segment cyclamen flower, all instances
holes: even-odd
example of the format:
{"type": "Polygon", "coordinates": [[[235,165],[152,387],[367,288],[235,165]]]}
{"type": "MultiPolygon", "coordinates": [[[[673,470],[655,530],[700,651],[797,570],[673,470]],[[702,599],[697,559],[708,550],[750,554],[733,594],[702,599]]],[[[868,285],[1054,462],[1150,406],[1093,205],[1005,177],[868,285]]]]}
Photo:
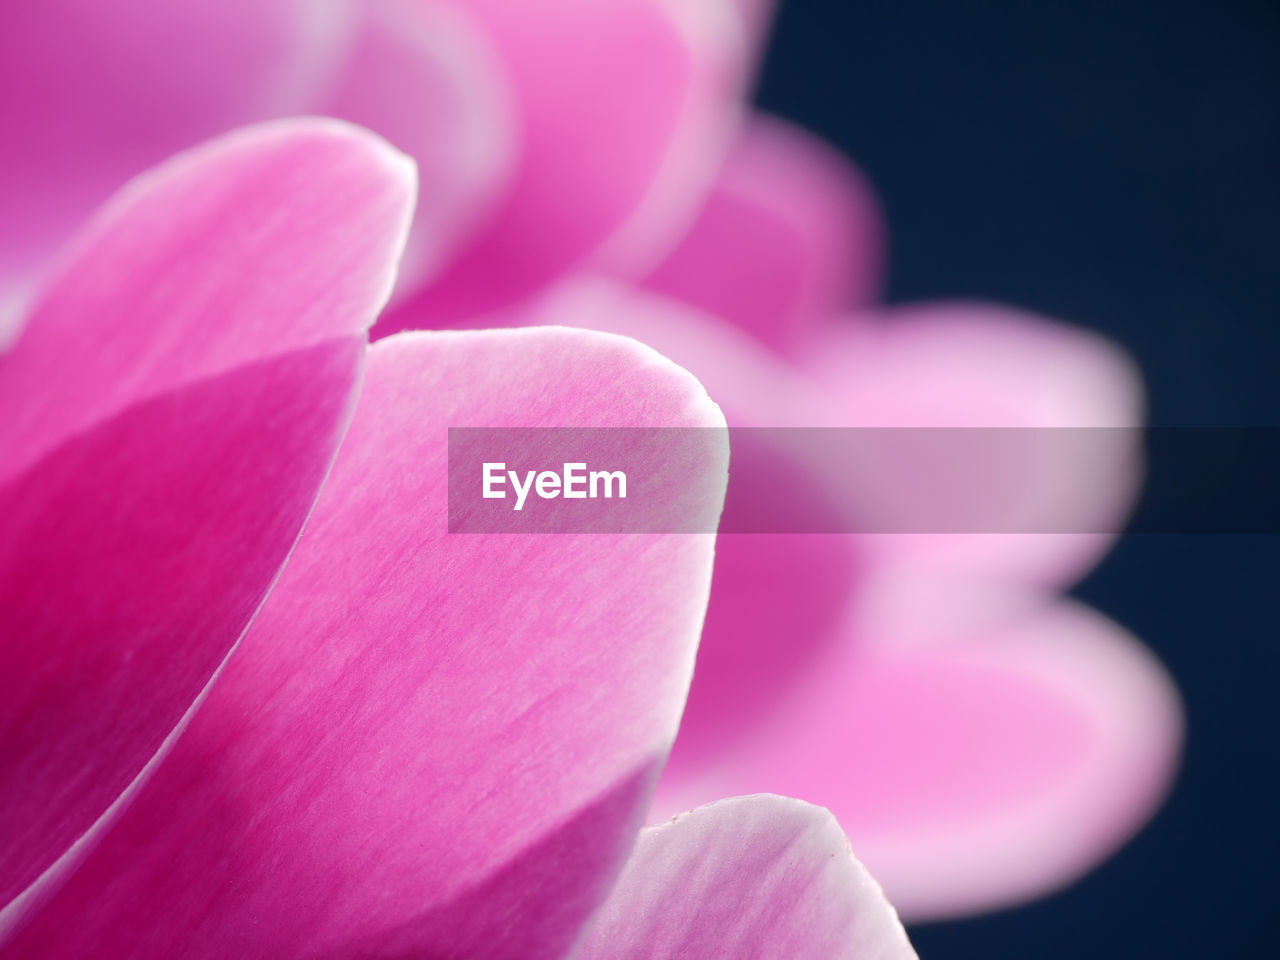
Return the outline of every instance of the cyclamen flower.
{"type": "MultiPolygon", "coordinates": [[[[830,815],[797,802],[760,796],[711,806],[646,834],[593,929],[588,925],[626,860],[678,721],[706,602],[714,538],[709,535],[469,537],[444,534],[446,424],[723,426],[719,411],[689,375],[633,340],[568,329],[393,336],[365,352],[365,330],[389,292],[413,200],[412,166],[377,140],[329,121],[299,121],[243,132],[171,161],[126,188],[73,248],[0,366],[4,479],[0,579],[6,626],[0,665],[2,927],[5,957],[357,957],[389,955],[564,957],[576,956],[913,956],[891,907],[852,859],[830,815]]],[[[723,499],[724,464],[705,474],[705,497],[723,499]]]]}
{"type": "MultiPolygon", "coordinates": [[[[1,36],[13,148],[0,159],[0,268],[14,292],[29,286],[37,264],[109,189],[149,162],[237,122],[307,110],[362,121],[415,157],[423,174],[418,214],[392,308],[379,318],[374,338],[406,329],[566,324],[634,335],[695,372],[735,426],[1137,426],[1141,390],[1127,362],[1110,346],[1073,329],[986,304],[878,308],[884,232],[872,193],[845,161],[788,126],[754,116],[735,126],[770,4],[753,0],[536,0],[325,0],[320,4],[54,0],[9,9],[1,36]]],[[[690,707],[652,818],[728,794],[781,791],[830,806],[898,907],[916,918],[970,913],[1034,897],[1074,879],[1131,835],[1166,792],[1182,724],[1175,691],[1159,665],[1117,626],[1055,595],[1104,551],[1134,492],[1137,473],[1120,467],[1096,486],[1088,535],[819,537],[723,535],[690,707]]],[[[887,458],[853,478],[876,506],[936,517],[959,486],[954,462],[909,469],[887,458]]],[[[1011,510],[1079,497],[1050,457],[1024,474],[975,472],[1011,510]]]]}
{"type": "MultiPolygon", "coordinates": [[[[1099,337],[1007,308],[963,303],[877,308],[883,230],[871,192],[846,161],[780,121],[759,117],[746,124],[693,226],[667,260],[637,287],[583,273],[537,303],[489,320],[513,325],[565,323],[635,336],[693,371],[722,407],[731,427],[1012,427],[1043,430],[1043,452],[1008,462],[983,462],[977,444],[927,450],[924,457],[871,456],[823,481],[821,458],[791,464],[866,512],[939,519],[977,504],[1013,532],[1020,516],[1071,516],[1080,533],[720,534],[709,613],[682,731],[658,792],[654,818],[727,794],[765,791],[804,797],[831,809],[895,905],[908,918],[944,918],[1016,903],[1060,887],[1095,865],[1143,824],[1169,789],[1181,741],[1182,713],[1174,685],[1156,659],[1118,625],[1055,594],[1105,551],[1124,517],[1139,480],[1132,455],[1103,460],[1084,489],[1061,428],[1107,428],[1120,448],[1141,420],[1141,388],[1128,360],[1099,337]]],[[[777,450],[762,463],[735,460],[734,484],[758,490],[786,456],[777,450]]],[[[385,314],[374,331],[409,329],[434,322],[411,301],[385,314]]]]}

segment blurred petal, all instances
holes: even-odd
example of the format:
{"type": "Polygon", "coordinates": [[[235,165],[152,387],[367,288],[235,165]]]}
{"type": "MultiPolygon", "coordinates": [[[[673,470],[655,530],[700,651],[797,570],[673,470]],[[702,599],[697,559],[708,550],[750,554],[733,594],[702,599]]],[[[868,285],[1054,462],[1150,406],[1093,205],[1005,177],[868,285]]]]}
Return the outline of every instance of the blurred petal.
{"type": "Polygon", "coordinates": [[[413,169],[407,160],[361,130],[329,120],[293,120],[246,129],[179,156],[134,181],[101,212],[33,312],[19,344],[0,360],[0,407],[18,413],[0,420],[0,480],[22,471],[70,435],[113,416],[129,404],[258,359],[365,331],[389,293],[408,224],[414,190],[413,169]]]}
{"type": "Polygon", "coordinates": [[[745,125],[697,219],[676,250],[646,281],[646,286],[735,323],[781,353],[790,354],[802,337],[838,312],[872,302],[879,294],[882,276],[884,230],[874,194],[858,172],[833,149],[787,123],[758,115],[745,125]]]}
{"type": "Polygon", "coordinates": [[[411,198],[411,173],[377,141],[329,123],[295,123],[235,135],[179,158],[132,183],[98,219],[30,320],[22,340],[0,363],[0,406],[13,413],[0,422],[0,511],[7,519],[0,545],[0,593],[13,638],[0,648],[0,739],[5,745],[0,784],[0,937],[71,866],[104,823],[96,823],[159,752],[244,630],[292,546],[344,431],[363,353],[364,332],[389,288],[411,198]],[[77,841],[79,848],[34,888],[30,886],[77,841]]]}
{"type": "Polygon", "coordinates": [[[1169,786],[1181,738],[1181,711],[1173,684],[1149,652],[1113,624],[1077,605],[1062,602],[1003,625],[903,652],[895,643],[834,645],[773,707],[769,722],[697,778],[664,783],[658,816],[724,792],[767,790],[805,796],[832,809],[864,860],[905,917],[926,919],[974,913],[1035,898],[1077,878],[1113,851],[1149,818],[1169,786]]]}
{"type": "Polygon", "coordinates": [[[912,960],[916,956],[891,905],[867,871],[854,859],[840,827],[827,810],[778,796],[752,796],[716,802],[643,831],[618,883],[595,920],[578,957],[582,960],[686,960],[775,957],[790,960],[912,960]]]}
{"type": "Polygon", "coordinates": [[[416,161],[420,185],[413,230],[399,279],[401,289],[418,285],[466,242],[491,209],[514,165],[514,107],[495,55],[471,21],[448,5],[417,0],[363,0],[336,85],[312,106],[315,112],[341,117],[377,132],[416,161]]]}
{"type": "Polygon", "coordinates": [[[110,4],[83,0],[44,0],[38,3],[7,3],[0,14],[0,111],[6,148],[0,155],[0,300],[26,293],[45,262],[92,211],[126,180],[171,154],[232,127],[296,109],[301,98],[324,79],[323,71],[342,35],[346,2],[293,0],[263,4],[257,0],[116,0],[110,4]]]}
{"type": "MultiPolygon", "coordinates": [[[[562,957],[571,947],[627,856],[678,722],[706,601],[713,549],[711,535],[447,535],[446,425],[722,425],[719,413],[692,378],[638,343],[591,333],[543,328],[530,331],[404,335],[372,349],[367,384],[349,436],[294,557],[239,651],[165,764],[90,859],[15,945],[13,956],[429,956],[562,957]]],[[[707,478],[707,496],[723,497],[724,472],[707,478]]]]}
{"type": "Polygon", "coordinates": [[[956,517],[991,517],[990,533],[901,533],[863,538],[864,546],[880,562],[931,577],[1006,580],[1047,585],[1071,582],[1107,549],[1133,503],[1141,476],[1134,429],[1141,424],[1143,402],[1139,374],[1119,348],[1091,333],[1006,308],[979,304],[938,304],[900,308],[840,330],[832,329],[813,343],[806,359],[822,390],[834,425],[864,427],[1023,428],[1016,432],[977,432],[948,455],[944,442],[911,443],[912,431],[885,431],[883,448],[864,457],[876,470],[834,471],[860,487],[847,493],[883,518],[896,517],[894,529],[946,531],[956,517]]]}
{"type": "Polygon", "coordinates": [[[665,11],[691,53],[691,70],[675,127],[658,166],[635,210],[591,257],[586,269],[630,281],[650,272],[678,242],[693,220],[724,158],[743,113],[748,83],[752,76],[756,51],[745,22],[729,0],[688,3],[683,0],[652,0],[665,11]]]}
{"type": "MultiPolygon", "coordinates": [[[[724,6],[722,0],[688,11],[668,0],[553,0],[535,5],[498,0],[453,0],[458,7],[474,17],[506,67],[518,117],[519,166],[499,206],[471,244],[432,286],[380,323],[379,336],[407,329],[483,324],[482,317],[529,295],[583,262],[662,187],[658,182],[665,173],[682,180],[691,164],[705,163],[709,179],[713,162],[686,158],[684,135],[705,135],[710,110],[707,89],[716,88],[718,72],[705,64],[701,25],[724,6]]],[[[735,26],[735,19],[724,10],[716,22],[735,26]]]]}

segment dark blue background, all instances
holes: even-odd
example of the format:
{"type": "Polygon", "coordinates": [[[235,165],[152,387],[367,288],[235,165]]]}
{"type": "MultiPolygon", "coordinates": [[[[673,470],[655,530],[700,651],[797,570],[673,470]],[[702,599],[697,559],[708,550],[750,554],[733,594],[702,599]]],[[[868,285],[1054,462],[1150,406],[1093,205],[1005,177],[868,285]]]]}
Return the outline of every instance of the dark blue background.
{"type": "MultiPolygon", "coordinates": [[[[999,300],[1086,325],[1118,339],[1136,356],[1147,380],[1152,423],[1182,426],[1280,425],[1280,10],[1268,2],[1159,1],[783,0],[760,90],[759,103],[822,134],[856,159],[880,190],[891,233],[890,300],[967,296],[999,300]]],[[[1280,831],[1276,830],[1280,734],[1274,690],[1280,679],[1280,538],[1272,536],[1129,536],[1076,592],[1142,636],[1170,667],[1186,699],[1190,727],[1184,767],[1172,798],[1151,826],[1110,862],[1068,891],[1037,904],[979,920],[915,928],[912,937],[926,960],[1280,956],[1280,831]]],[[[1152,485],[1190,482],[1168,470],[1149,479],[1152,485]]],[[[1188,463],[1184,471],[1215,471],[1215,463],[1188,463]]]]}

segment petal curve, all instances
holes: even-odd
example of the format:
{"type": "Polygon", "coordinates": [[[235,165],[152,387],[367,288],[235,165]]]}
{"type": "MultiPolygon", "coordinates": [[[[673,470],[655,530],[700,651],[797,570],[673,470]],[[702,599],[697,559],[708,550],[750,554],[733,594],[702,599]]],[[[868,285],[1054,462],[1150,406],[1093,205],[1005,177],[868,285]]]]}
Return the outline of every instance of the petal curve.
{"type": "Polygon", "coordinates": [[[247,127],[180,155],[129,183],[96,217],[36,305],[15,348],[0,359],[0,407],[20,412],[0,421],[0,479],[15,475],[70,435],[112,416],[130,404],[252,361],[365,331],[390,293],[415,194],[412,163],[366,132],[334,120],[300,119],[247,127]]]}
{"type": "Polygon", "coordinates": [[[1154,656],[1114,624],[1075,603],[1022,603],[1023,615],[970,624],[958,633],[909,650],[890,637],[836,646],[774,707],[769,723],[695,778],[661,784],[656,816],[726,792],[769,790],[807,796],[831,809],[897,908],[911,920],[961,916],[1022,902],[1068,884],[1110,854],[1148,819],[1169,788],[1180,747],[1182,718],[1177,690],[1154,656]]]}
{"type": "Polygon", "coordinates": [[[19,344],[0,360],[0,405],[14,413],[0,421],[0,492],[6,518],[0,585],[15,628],[0,649],[0,724],[6,729],[0,924],[5,934],[30,907],[36,881],[78,842],[83,848],[129,784],[150,764],[248,624],[292,546],[345,430],[361,367],[365,331],[390,286],[412,191],[412,173],[370,137],[328,122],[295,122],[237,134],[188,153],[134,181],[100,215],[34,313],[19,344]],[[93,734],[103,728],[120,732],[114,751],[103,751],[93,734]],[[300,275],[274,269],[310,261],[300,275]],[[348,219],[361,229],[339,236],[348,219]]]}
{"type": "Polygon", "coordinates": [[[915,956],[900,922],[878,885],[853,856],[837,822],[826,810],[779,796],[758,795],[719,801],[674,818],[672,822],[644,829],[618,883],[589,930],[578,960],[761,960],[784,957],[788,960],[914,960],[915,956]]]}
{"type": "Polygon", "coordinates": [[[706,92],[732,85],[708,79],[699,42],[706,31],[695,29],[715,11],[719,23],[736,24],[723,2],[678,5],[668,0],[550,0],[535,6],[498,0],[449,0],[478,24],[508,70],[508,86],[517,99],[519,166],[492,216],[439,278],[378,324],[377,337],[408,329],[486,326],[488,315],[522,300],[586,261],[658,192],[657,207],[668,205],[663,179],[685,180],[687,138],[707,132],[703,117],[724,99],[706,92]]]}
{"type": "Polygon", "coordinates": [[[803,337],[846,310],[872,303],[878,296],[882,280],[884,229],[874,192],[850,163],[825,144],[781,120],[757,114],[744,124],[693,226],[668,258],[643,282],[645,286],[736,324],[784,355],[793,353],[803,337]]]}
{"type": "MultiPolygon", "coordinates": [[[[169,758],[94,854],[14,945],[14,956],[235,956],[470,955],[535,958],[563,956],[625,859],[678,722],[707,598],[712,535],[447,535],[446,425],[723,425],[718,411],[691,377],[636,342],[589,332],[543,328],[466,334],[410,334],[388,339],[372,349],[366,388],[345,446],[292,561],[239,651],[169,758]]],[[[708,479],[707,495],[723,498],[724,472],[708,479]]]]}

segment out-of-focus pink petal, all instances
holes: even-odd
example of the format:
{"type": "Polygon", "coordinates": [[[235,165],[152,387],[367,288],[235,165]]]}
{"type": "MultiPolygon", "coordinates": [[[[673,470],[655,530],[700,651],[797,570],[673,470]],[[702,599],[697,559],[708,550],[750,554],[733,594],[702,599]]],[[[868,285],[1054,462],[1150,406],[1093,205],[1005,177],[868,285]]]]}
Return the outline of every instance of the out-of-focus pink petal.
{"type": "Polygon", "coordinates": [[[864,546],[881,562],[924,575],[1059,584],[1076,578],[1107,549],[1133,503],[1141,473],[1134,429],[1141,424],[1143,403],[1140,379],[1130,360],[1112,344],[1090,333],[1006,308],[977,304],[937,304],[896,309],[841,330],[831,329],[811,344],[807,361],[829,403],[831,422],[848,427],[1021,428],[1016,432],[974,432],[970,443],[958,429],[945,436],[884,431],[882,450],[868,450],[862,471],[834,471],[861,487],[848,493],[882,518],[895,518],[895,530],[939,530],[935,533],[866,536],[864,546]],[[948,533],[949,509],[966,517],[991,518],[990,533],[948,533]]]}
{"type": "Polygon", "coordinates": [[[176,158],[130,183],[97,217],[31,314],[24,334],[12,351],[0,358],[0,408],[14,412],[0,420],[0,480],[14,476],[75,433],[111,417],[131,403],[270,355],[285,353],[335,338],[363,334],[389,293],[410,217],[414,187],[413,164],[365,132],[333,120],[278,121],[232,134],[176,158]]]}
{"type": "MultiPolygon", "coordinates": [[[[164,765],[88,861],[14,945],[13,956],[445,956],[562,957],[627,856],[678,721],[707,597],[712,551],[711,535],[463,535],[446,533],[446,426],[717,426],[724,421],[693,378],[632,340],[546,327],[528,331],[403,335],[372,349],[368,381],[348,438],[295,555],[240,649],[164,765]]],[[[724,472],[706,477],[708,496],[723,497],[724,472]]]]}
{"type": "Polygon", "coordinates": [[[417,161],[420,185],[414,224],[398,283],[402,290],[414,287],[458,250],[492,208],[514,165],[514,105],[496,57],[472,21],[447,4],[408,0],[363,0],[334,85],[310,105],[310,112],[337,116],[375,131],[417,161]]]}
{"type": "Polygon", "coordinates": [[[497,0],[449,0],[474,17],[506,67],[518,117],[518,168],[493,215],[461,254],[430,287],[379,323],[379,336],[406,329],[480,325],[483,317],[532,293],[582,263],[644,206],[666,206],[668,188],[682,196],[691,191],[683,185],[667,187],[668,178],[682,182],[701,163],[709,180],[715,167],[688,144],[714,129],[727,137],[724,97],[708,93],[720,87],[721,25],[739,26],[721,0],[708,4],[678,4],[671,0],[552,0],[534,5],[497,0]]]}
{"type": "Polygon", "coordinates": [[[744,111],[745,95],[753,73],[755,51],[744,20],[725,0],[689,4],[680,0],[656,0],[679,32],[691,53],[691,71],[676,123],[658,167],[635,210],[592,256],[585,269],[630,281],[650,272],[680,240],[692,221],[725,156],[744,111]]]}
{"type": "Polygon", "coordinates": [[[10,931],[86,850],[121,796],[157,755],[244,630],[296,539],[345,427],[357,383],[367,328],[389,288],[411,201],[413,172],[371,137],[327,123],[291,123],[242,133],[187,154],[135,181],[101,214],[32,315],[21,342],[0,361],[0,405],[11,413],[0,422],[0,512],[6,519],[0,543],[0,587],[8,630],[0,652],[0,742],[5,743],[0,790],[0,937],[10,931]]]}
{"type": "Polygon", "coordinates": [[[299,97],[323,80],[322,71],[343,32],[345,2],[297,0],[263,4],[257,0],[229,0],[213,4],[200,0],[118,0],[109,4],[84,0],[47,0],[39,3],[6,3],[0,15],[0,112],[6,149],[0,153],[0,295],[25,293],[47,259],[106,197],[131,177],[177,151],[227,129],[289,110],[296,113],[299,97]]]}
{"type": "Polygon", "coordinates": [[[160,759],[173,734],[249,623],[298,535],[345,428],[354,397],[363,341],[350,336],[249,366],[163,394],[81,434],[0,489],[0,601],[5,623],[0,663],[0,943],[64,879],[127,801],[126,790],[160,759]]]}
{"type": "Polygon", "coordinates": [[[646,286],[733,322],[784,354],[792,353],[803,336],[835,314],[874,301],[881,287],[884,227],[873,192],[853,166],[831,148],[787,123],[758,115],[743,128],[697,219],[678,247],[645,282],[646,286]]]}
{"type": "Polygon", "coordinates": [[[893,909],[874,880],[850,852],[848,841],[829,811],[796,800],[764,795],[718,801],[643,831],[615,889],[595,919],[578,956],[583,960],[712,960],[716,958],[811,960],[911,960],[916,956],[893,909]]]}
{"type": "Polygon", "coordinates": [[[765,790],[802,795],[831,809],[900,912],[915,919],[962,915],[1016,903],[1052,891],[1082,874],[1122,843],[1149,817],[1169,786],[1180,742],[1181,714],[1177,694],[1164,671],[1149,653],[1115,625],[1074,604],[1062,603],[980,631],[904,651],[894,642],[832,645],[785,698],[775,700],[769,721],[701,775],[677,783],[664,779],[657,816],[726,792],[765,790]]]}

